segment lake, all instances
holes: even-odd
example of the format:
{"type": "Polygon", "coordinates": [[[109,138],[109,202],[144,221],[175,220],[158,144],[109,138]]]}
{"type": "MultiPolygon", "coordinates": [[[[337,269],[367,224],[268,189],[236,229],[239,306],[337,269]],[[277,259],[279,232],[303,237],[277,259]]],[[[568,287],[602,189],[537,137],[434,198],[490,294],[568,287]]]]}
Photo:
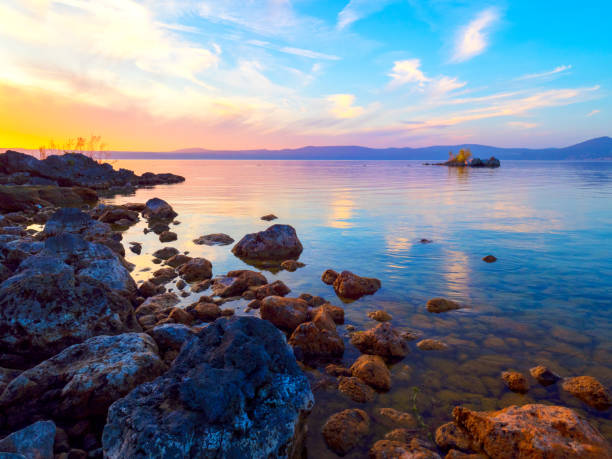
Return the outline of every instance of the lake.
{"type": "MultiPolygon", "coordinates": [[[[529,368],[542,363],[562,376],[593,375],[609,388],[612,382],[612,162],[568,162],[504,161],[499,169],[464,169],[429,166],[413,161],[206,161],[120,160],[113,165],[137,171],[170,172],[186,176],[185,183],[139,190],[132,196],[118,196],[108,202],[143,202],[154,196],[167,200],[179,214],[178,241],[167,244],[211,260],[215,275],[250,267],[232,255],[231,246],[215,247],[195,245],[192,240],[206,233],[227,233],[237,241],[244,235],[271,226],[259,217],[272,212],[280,218],[274,222],[294,225],[305,249],[300,259],[306,266],[294,272],[264,273],[270,281],[280,279],[292,289],[291,297],[305,292],[322,296],[334,304],[344,306],[346,323],[362,331],[377,325],[366,313],[381,308],[393,315],[392,324],[400,330],[419,330],[424,337],[444,340],[451,348],[446,351],[419,351],[411,341],[411,354],[391,367],[393,388],[364,406],[351,401],[328,384],[315,385],[316,405],[309,419],[308,457],[336,457],[325,445],[319,430],[330,413],[358,406],[374,416],[380,407],[391,407],[420,416],[422,429],[431,431],[451,418],[452,407],[460,404],[478,410],[494,410],[513,404],[544,402],[568,406],[585,415],[608,439],[612,440],[612,409],[600,413],[560,390],[559,384],[544,388],[530,378],[531,389],[525,396],[508,391],[501,381],[500,372],[511,368],[529,375],[529,368]],[[319,277],[328,268],[381,279],[383,287],[375,294],[345,305],[319,277]],[[424,305],[432,297],[447,297],[465,305],[466,309],[440,314],[427,313],[424,305]],[[481,259],[492,253],[499,261],[487,264],[481,259]],[[419,243],[423,237],[434,241],[428,244],[419,243]]],[[[152,253],[161,245],[155,233],[143,234],[143,220],[124,233],[124,243],[135,241],[144,243],[141,256],[128,252],[127,259],[136,265],[133,275],[137,281],[151,277],[152,253]]],[[[346,457],[363,457],[364,452],[390,429],[376,422],[366,443],[346,457]]],[[[346,345],[343,363],[349,366],[360,354],[349,342],[345,326],[338,327],[346,345]]],[[[257,315],[257,311],[245,312],[246,300],[226,304],[240,314],[257,315]]],[[[322,368],[308,370],[314,382],[325,378],[322,368]]],[[[184,305],[195,301],[202,293],[183,299],[184,305]]]]}

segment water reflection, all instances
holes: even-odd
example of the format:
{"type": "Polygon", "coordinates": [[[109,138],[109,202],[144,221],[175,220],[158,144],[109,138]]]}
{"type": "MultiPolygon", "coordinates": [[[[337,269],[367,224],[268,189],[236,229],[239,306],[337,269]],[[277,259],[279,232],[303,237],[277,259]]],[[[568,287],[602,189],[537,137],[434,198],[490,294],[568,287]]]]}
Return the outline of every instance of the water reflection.
{"type": "MultiPolygon", "coordinates": [[[[588,417],[608,438],[612,439],[611,412],[596,412],[553,388],[534,387],[526,396],[509,393],[500,381],[499,372],[510,368],[522,371],[542,362],[563,376],[591,374],[610,387],[612,383],[612,296],[608,282],[612,275],[612,180],[612,163],[505,162],[497,171],[423,166],[416,162],[365,162],[284,161],[119,161],[117,165],[141,172],[174,172],[188,177],[184,184],[139,190],[131,197],[117,197],[114,202],[143,201],[155,196],[165,198],[178,211],[181,224],[172,228],[180,239],[170,244],[193,255],[211,259],[215,275],[249,267],[230,253],[231,246],[211,247],[194,245],[192,240],[204,234],[223,232],[237,240],[245,234],[264,229],[271,224],[258,218],[271,212],[295,227],[305,248],[300,260],[308,265],[295,272],[264,272],[269,280],[282,279],[296,296],[303,292],[320,295],[340,305],[331,287],[319,281],[325,268],[347,269],[383,280],[380,292],[345,306],[346,323],[364,329],[375,325],[365,313],[382,308],[391,312],[396,328],[420,330],[427,337],[444,339],[451,349],[437,354],[413,350],[409,357],[392,368],[394,387],[365,408],[368,413],[383,405],[411,411],[414,386],[421,388],[416,403],[427,424],[432,428],[448,420],[453,406],[460,403],[479,409],[497,409],[512,403],[534,401],[567,404],[588,417]],[[425,312],[425,301],[435,296],[451,297],[469,306],[468,310],[435,315],[425,312]],[[481,258],[491,253],[499,260],[487,265],[481,258]],[[421,237],[433,240],[431,244],[419,244],[421,237]]],[[[317,391],[317,403],[310,419],[309,456],[330,457],[318,432],[328,414],[351,405],[332,388],[317,391]]],[[[144,234],[142,222],[125,232],[124,242],[136,241],[144,243],[141,256],[128,252],[128,260],[137,265],[133,276],[140,281],[150,278],[152,252],[161,246],[154,233],[144,234]]],[[[347,341],[344,363],[349,365],[359,354],[347,341]]],[[[370,445],[385,433],[376,428],[367,441],[370,445]]],[[[241,302],[235,306],[238,314],[247,314],[241,302]]],[[[192,294],[182,304],[193,301],[200,295],[192,294]]],[[[348,457],[364,457],[363,449],[348,457]]]]}

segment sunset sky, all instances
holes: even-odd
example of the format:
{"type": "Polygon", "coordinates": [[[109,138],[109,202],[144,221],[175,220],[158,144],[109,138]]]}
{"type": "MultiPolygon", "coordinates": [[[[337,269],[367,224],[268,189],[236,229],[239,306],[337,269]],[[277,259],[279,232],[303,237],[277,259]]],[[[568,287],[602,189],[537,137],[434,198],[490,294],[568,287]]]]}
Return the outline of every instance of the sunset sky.
{"type": "Polygon", "coordinates": [[[115,150],[163,151],[191,147],[218,149],[279,148],[315,145],[416,146],[464,143],[481,143],[502,146],[563,146],[612,133],[612,37],[610,29],[612,3],[601,1],[582,2],[517,0],[513,2],[385,0],[149,0],[1,0],[0,5],[0,147],[35,148],[52,140],[98,134],[115,150]]]}

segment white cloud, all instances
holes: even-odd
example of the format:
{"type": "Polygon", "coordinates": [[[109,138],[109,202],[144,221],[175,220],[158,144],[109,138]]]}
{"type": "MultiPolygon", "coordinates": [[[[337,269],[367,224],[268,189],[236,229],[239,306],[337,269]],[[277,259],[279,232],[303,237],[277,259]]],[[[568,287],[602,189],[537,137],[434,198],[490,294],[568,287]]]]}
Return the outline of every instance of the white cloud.
{"type": "Polygon", "coordinates": [[[593,110],[586,115],[588,117],[590,117],[596,114],[600,113],[600,110],[596,109],[594,110],[593,110]]]}
{"type": "Polygon", "coordinates": [[[330,112],[334,117],[342,119],[348,119],[358,117],[364,113],[364,108],[359,106],[354,106],[355,96],[351,94],[335,94],[327,97],[327,99],[332,105],[330,109],[330,112]]]}
{"type": "Polygon", "coordinates": [[[391,87],[397,87],[409,83],[415,83],[422,88],[430,79],[426,77],[422,70],[420,70],[421,63],[419,59],[408,59],[410,60],[395,61],[392,71],[389,75],[392,79],[389,85],[391,87]]]}
{"type": "Polygon", "coordinates": [[[381,10],[386,6],[395,0],[350,0],[348,4],[342,9],[338,15],[337,22],[337,29],[343,29],[349,26],[353,23],[361,19],[381,10]]]}
{"type": "Polygon", "coordinates": [[[499,14],[496,8],[488,8],[483,11],[465,27],[460,30],[457,36],[453,58],[452,60],[456,62],[462,62],[470,59],[482,53],[488,45],[488,30],[499,18],[499,14]]]}
{"type": "Polygon", "coordinates": [[[572,66],[570,65],[561,65],[550,71],[539,73],[530,74],[524,75],[516,79],[519,80],[532,79],[545,77],[554,75],[559,73],[564,72],[572,68],[572,66]]]}

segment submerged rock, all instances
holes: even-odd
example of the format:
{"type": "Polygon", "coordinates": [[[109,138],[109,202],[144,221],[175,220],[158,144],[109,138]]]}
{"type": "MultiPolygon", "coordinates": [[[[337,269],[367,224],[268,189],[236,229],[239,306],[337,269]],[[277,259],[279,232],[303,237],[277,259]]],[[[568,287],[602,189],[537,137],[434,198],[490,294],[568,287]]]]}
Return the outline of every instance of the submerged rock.
{"type": "Polygon", "coordinates": [[[5,428],[21,428],[36,417],[81,419],[93,416],[104,416],[109,406],[116,400],[125,395],[135,387],[160,375],[166,368],[158,354],[158,347],[151,337],[145,334],[129,333],[115,336],[97,336],[79,344],[68,347],[58,354],[21,374],[10,383],[0,397],[0,410],[5,416],[5,428]]]}
{"type": "Polygon", "coordinates": [[[302,245],[297,236],[295,229],[289,225],[276,224],[261,232],[248,234],[241,239],[233,248],[232,251],[237,257],[246,259],[259,260],[279,260],[296,259],[301,253],[303,249],[302,245]]]}
{"type": "Polygon", "coordinates": [[[357,409],[349,409],[336,413],[329,417],[322,428],[322,433],[327,445],[331,450],[340,455],[345,455],[350,451],[369,433],[370,425],[370,420],[368,415],[363,410],[357,409]]]}
{"type": "Polygon", "coordinates": [[[612,404],[612,400],[609,392],[597,379],[590,376],[577,376],[579,377],[567,378],[562,381],[562,389],[573,395],[587,404],[599,410],[607,410],[612,404]]]}
{"type": "Polygon", "coordinates": [[[408,346],[398,331],[393,328],[390,323],[386,322],[378,325],[372,329],[365,331],[353,333],[351,337],[351,343],[364,353],[378,355],[386,357],[391,357],[400,358],[404,357],[408,354],[409,350],[408,346]]]}
{"type": "Polygon", "coordinates": [[[313,403],[313,397],[306,378],[299,368],[281,333],[268,322],[253,318],[220,319],[203,329],[187,341],[169,371],[155,380],[141,385],[124,398],[114,403],[110,408],[103,436],[104,455],[109,458],[182,457],[217,457],[288,458],[299,453],[304,433],[304,420],[313,403]]]}
{"type": "Polygon", "coordinates": [[[379,322],[385,322],[390,321],[392,320],[392,316],[390,314],[383,310],[375,310],[377,311],[372,311],[367,313],[367,316],[372,319],[379,322]]]}
{"type": "Polygon", "coordinates": [[[54,445],[56,434],[56,425],[51,421],[38,421],[0,440],[0,457],[8,459],[14,458],[35,459],[54,459],[54,445]]]}
{"type": "Polygon", "coordinates": [[[210,234],[202,236],[192,241],[196,244],[201,245],[207,245],[211,246],[220,245],[228,245],[234,242],[234,239],[228,235],[221,233],[213,233],[215,234],[210,234]]]}
{"type": "Polygon", "coordinates": [[[369,452],[369,459],[389,459],[393,458],[412,459],[440,459],[440,455],[426,447],[420,439],[416,438],[413,438],[407,442],[385,439],[377,441],[372,447],[369,452]]]}
{"type": "Polygon", "coordinates": [[[501,377],[505,385],[512,391],[520,393],[526,393],[529,389],[529,385],[526,378],[522,373],[514,371],[505,371],[501,373],[501,377]]]}
{"type": "MultiPolygon", "coordinates": [[[[454,422],[460,429],[461,435],[465,434],[468,438],[461,440],[469,442],[470,449],[487,454],[488,456],[503,459],[511,459],[516,457],[565,458],[611,458],[610,446],[597,430],[590,425],[587,421],[572,410],[565,407],[536,404],[520,406],[511,406],[499,411],[491,412],[477,412],[457,406],[453,411],[454,422]]],[[[441,447],[452,443],[445,441],[444,436],[437,433],[436,440],[441,447]]]]}
{"type": "Polygon", "coordinates": [[[531,376],[538,381],[541,385],[545,386],[552,385],[562,378],[556,374],[543,365],[538,365],[538,366],[531,368],[530,371],[531,376]]]}
{"type": "Polygon", "coordinates": [[[441,341],[433,339],[423,339],[416,344],[420,350],[429,351],[439,351],[448,349],[449,347],[447,344],[441,341]]]}
{"type": "Polygon", "coordinates": [[[351,376],[350,377],[342,376],[339,379],[338,390],[356,402],[363,403],[369,402],[374,399],[376,394],[374,390],[367,385],[359,378],[351,376]]]}
{"type": "Polygon", "coordinates": [[[379,390],[388,391],[391,386],[391,374],[385,363],[380,356],[373,355],[362,355],[356,360],[350,368],[353,376],[357,377],[372,387],[379,390]]]}
{"type": "Polygon", "coordinates": [[[334,290],[340,298],[357,299],[365,295],[370,295],[375,293],[381,286],[380,280],[373,278],[367,278],[356,275],[349,271],[342,271],[336,278],[333,283],[334,290]]]}
{"type": "Polygon", "coordinates": [[[457,303],[453,301],[443,298],[434,298],[427,301],[426,307],[429,312],[438,313],[444,312],[452,310],[460,309],[462,307],[457,303]]]}

